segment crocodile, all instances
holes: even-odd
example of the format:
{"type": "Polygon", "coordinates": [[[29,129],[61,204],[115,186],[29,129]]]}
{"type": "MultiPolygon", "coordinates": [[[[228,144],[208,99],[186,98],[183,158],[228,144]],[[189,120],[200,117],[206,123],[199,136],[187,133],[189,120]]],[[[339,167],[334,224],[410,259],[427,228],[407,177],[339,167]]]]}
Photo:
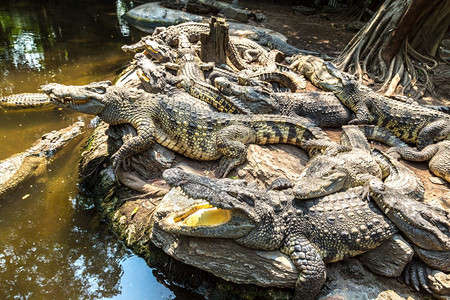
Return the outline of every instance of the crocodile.
{"type": "Polygon", "coordinates": [[[45,134],[36,141],[31,147],[24,151],[1,161],[0,162],[0,198],[2,198],[15,189],[23,183],[32,178],[37,178],[44,173],[50,160],[54,157],[56,153],[70,141],[77,136],[81,134],[84,127],[84,122],[78,121],[68,127],[45,134]]]}
{"type": "Polygon", "coordinates": [[[340,102],[332,92],[313,92],[291,93],[275,93],[268,87],[259,85],[255,86],[243,86],[232,82],[224,77],[216,77],[214,82],[217,89],[226,96],[237,97],[254,113],[270,113],[293,116],[300,116],[308,119],[317,126],[332,127],[340,127],[348,123],[352,118],[352,112],[340,102]]]}
{"type": "Polygon", "coordinates": [[[238,82],[243,85],[258,85],[257,81],[264,81],[272,83],[276,83],[288,89],[292,92],[304,89],[306,86],[306,82],[303,76],[293,71],[287,67],[277,62],[284,60],[284,56],[279,50],[271,50],[266,56],[262,67],[257,69],[247,69],[241,71],[238,78],[238,82]]]}
{"type": "Polygon", "coordinates": [[[192,80],[198,80],[205,81],[205,77],[203,71],[206,70],[212,69],[214,65],[213,63],[203,63],[197,54],[193,46],[189,41],[187,36],[183,34],[180,34],[179,38],[178,53],[175,64],[166,63],[165,67],[177,70],[177,76],[182,77],[181,80],[185,79],[184,78],[192,80]]]}
{"type": "Polygon", "coordinates": [[[166,27],[156,27],[152,35],[146,36],[136,43],[131,45],[126,45],[122,46],[122,51],[135,51],[143,49],[147,49],[148,45],[150,45],[152,40],[160,44],[163,43],[169,46],[174,47],[178,46],[180,34],[185,34],[188,38],[191,43],[195,43],[199,41],[202,33],[208,34],[210,29],[208,23],[187,22],[166,27]]]}
{"type": "MultiPolygon", "coordinates": [[[[386,215],[396,226],[413,244],[415,255],[431,267],[446,272],[450,272],[450,214],[446,211],[436,206],[423,202],[424,193],[425,191],[422,183],[418,177],[413,172],[390,156],[383,154],[382,158],[389,170],[389,174],[384,181],[373,178],[367,182],[370,197],[386,215]]],[[[429,292],[431,292],[426,283],[427,279],[426,272],[424,275],[424,268],[422,268],[422,273],[418,273],[422,287],[429,292]]],[[[409,266],[404,271],[407,283],[412,285],[418,290],[417,280],[409,281],[409,266]]],[[[380,151],[374,150],[374,155],[380,157],[380,151]]]]}
{"type": "Polygon", "coordinates": [[[243,85],[258,85],[258,81],[262,81],[272,83],[274,82],[288,89],[292,92],[296,92],[305,88],[306,86],[306,82],[303,77],[291,72],[281,71],[276,69],[274,70],[267,70],[259,71],[254,73],[246,74],[240,74],[238,77],[238,82],[243,85]]]}
{"type": "Polygon", "coordinates": [[[68,108],[80,112],[99,116],[102,120],[111,125],[128,123],[135,127],[138,134],[125,142],[111,157],[116,170],[125,159],[148,148],[155,142],[176,152],[192,159],[207,161],[221,158],[219,167],[217,171],[218,176],[226,176],[234,167],[243,163],[246,158],[246,144],[263,144],[284,143],[296,145],[302,147],[305,141],[311,140],[321,145],[322,149],[331,148],[340,148],[340,146],[330,141],[327,135],[318,127],[302,123],[292,117],[272,115],[237,115],[212,112],[194,104],[160,94],[151,94],[141,90],[112,86],[110,82],[101,82],[80,86],[69,86],[55,83],[47,84],[40,88],[62,107],[68,108]]]}
{"type": "Polygon", "coordinates": [[[56,107],[49,96],[43,93],[21,93],[19,94],[15,94],[7,96],[0,97],[0,108],[6,110],[11,110],[34,109],[38,109],[56,107]]]}
{"type": "MultiPolygon", "coordinates": [[[[369,143],[363,133],[356,126],[348,125],[343,127],[341,138],[341,145],[351,150],[331,153],[326,151],[323,155],[314,156],[309,162],[293,184],[282,177],[271,184],[271,188],[280,188],[293,187],[293,193],[297,199],[308,199],[331,194],[335,192],[353,187],[362,186],[372,178],[377,178],[381,179],[384,175],[381,167],[371,154],[369,143]]],[[[314,141],[304,143],[313,148],[314,141]]]]}
{"type": "Polygon", "coordinates": [[[137,74],[145,90],[150,93],[159,93],[165,90],[167,85],[166,74],[163,66],[157,65],[151,60],[142,53],[137,53],[134,57],[136,65],[139,69],[138,68],[137,74]]]}
{"type": "Polygon", "coordinates": [[[365,252],[376,247],[396,233],[397,229],[372,202],[363,200],[364,187],[356,187],[343,192],[303,201],[296,201],[292,194],[281,191],[265,191],[243,180],[219,179],[212,179],[188,173],[177,168],[164,171],[163,177],[170,186],[180,189],[185,196],[194,199],[194,205],[185,210],[176,211],[157,221],[156,225],[167,232],[189,236],[232,239],[237,243],[250,248],[261,250],[278,250],[289,256],[300,273],[295,285],[294,299],[313,299],[321,289],[326,279],[326,263],[336,262],[365,252]]]}
{"type": "Polygon", "coordinates": [[[309,79],[313,85],[317,87],[322,90],[333,92],[337,90],[341,87],[341,81],[330,73],[325,65],[324,60],[318,57],[310,55],[294,55],[292,58],[292,62],[289,67],[291,69],[303,75],[309,79]]]}
{"type": "Polygon", "coordinates": [[[227,57],[233,66],[238,70],[242,70],[246,69],[251,70],[255,70],[259,68],[261,68],[261,66],[253,65],[249,63],[241,57],[239,51],[238,47],[231,42],[226,43],[226,53],[227,57]]]}
{"type": "Polygon", "coordinates": [[[381,95],[361,83],[353,76],[340,71],[330,63],[325,63],[326,68],[333,76],[341,81],[341,86],[336,86],[335,93],[342,103],[352,110],[357,116],[349,124],[371,124],[386,128],[402,140],[408,143],[414,143],[419,150],[437,141],[450,139],[450,115],[441,112],[436,110],[417,105],[397,101],[381,95]]]}
{"type": "Polygon", "coordinates": [[[395,162],[390,164],[390,175],[383,181],[376,179],[372,179],[367,182],[370,190],[370,196],[385,214],[413,243],[419,247],[427,250],[446,251],[450,251],[450,216],[448,212],[435,206],[422,202],[425,189],[421,181],[414,173],[405,166],[399,163],[395,162]]]}
{"type": "Polygon", "coordinates": [[[429,161],[428,167],[432,173],[450,182],[450,141],[444,140],[434,144],[430,144],[421,150],[411,147],[400,139],[387,129],[373,125],[358,125],[358,128],[365,134],[367,138],[383,143],[392,147],[386,151],[387,153],[395,157],[399,156],[404,159],[410,161],[422,162],[423,161],[429,161]],[[375,130],[378,134],[373,134],[375,130]]]}
{"type": "Polygon", "coordinates": [[[177,46],[179,43],[179,38],[181,34],[185,34],[191,43],[197,43],[200,39],[201,34],[208,34],[210,31],[210,23],[188,22],[183,23],[166,27],[157,27],[153,32],[152,36],[163,41],[170,46],[177,46]]]}
{"type": "Polygon", "coordinates": [[[251,114],[251,110],[241,101],[237,98],[233,97],[228,97],[224,95],[216,88],[205,82],[198,80],[184,79],[179,82],[180,87],[181,87],[192,96],[211,105],[221,112],[235,114],[251,114]]]}
{"type": "Polygon", "coordinates": [[[257,43],[247,38],[240,37],[236,36],[229,36],[229,42],[234,44],[239,53],[247,62],[251,63],[256,61],[262,64],[264,64],[267,58],[268,51],[261,46],[257,43]]]}
{"type": "Polygon", "coordinates": [[[198,56],[193,46],[188,40],[186,36],[182,35],[179,38],[178,56],[176,62],[172,64],[165,64],[166,68],[178,70],[177,77],[169,80],[176,84],[192,96],[213,106],[221,112],[232,113],[241,113],[250,114],[250,111],[241,102],[234,98],[230,98],[223,95],[216,89],[206,82],[203,71],[213,69],[213,63],[203,63],[198,56]]]}
{"type": "Polygon", "coordinates": [[[142,53],[135,54],[135,58],[140,69],[138,75],[146,91],[153,93],[162,91],[163,87],[167,88],[166,84],[171,83],[176,84],[192,96],[211,105],[221,112],[232,113],[242,113],[249,114],[250,112],[241,102],[236,99],[227,97],[223,95],[216,89],[205,81],[203,71],[212,69],[213,65],[210,63],[203,63],[198,56],[194,48],[185,35],[182,34],[179,38],[178,56],[165,49],[171,47],[165,46],[161,43],[152,43],[150,49],[151,56],[161,62],[166,61],[165,67],[171,69],[177,70],[177,75],[176,77],[166,72],[164,72],[142,53]]]}
{"type": "Polygon", "coordinates": [[[290,56],[297,55],[295,54],[312,55],[319,56],[319,53],[317,52],[299,49],[291,45],[279,38],[271,35],[263,31],[259,31],[254,29],[254,31],[258,33],[258,42],[263,45],[267,45],[270,49],[275,49],[280,51],[284,53],[285,55],[290,56]]]}
{"type": "Polygon", "coordinates": [[[434,144],[431,144],[420,150],[410,147],[407,144],[403,147],[394,147],[388,150],[389,153],[397,153],[404,159],[410,161],[414,161],[418,162],[425,161],[429,161],[428,165],[431,172],[436,175],[444,179],[448,182],[450,182],[450,140],[444,140],[434,144]]]}

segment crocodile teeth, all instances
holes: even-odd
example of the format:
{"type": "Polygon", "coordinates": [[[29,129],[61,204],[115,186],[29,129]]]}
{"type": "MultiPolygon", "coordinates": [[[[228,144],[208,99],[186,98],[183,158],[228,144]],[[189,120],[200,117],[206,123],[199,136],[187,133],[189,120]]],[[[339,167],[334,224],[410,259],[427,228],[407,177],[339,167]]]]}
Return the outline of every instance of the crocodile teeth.
{"type": "Polygon", "coordinates": [[[387,208],[386,207],[385,214],[389,214],[388,213],[390,210],[391,209],[387,208]]]}

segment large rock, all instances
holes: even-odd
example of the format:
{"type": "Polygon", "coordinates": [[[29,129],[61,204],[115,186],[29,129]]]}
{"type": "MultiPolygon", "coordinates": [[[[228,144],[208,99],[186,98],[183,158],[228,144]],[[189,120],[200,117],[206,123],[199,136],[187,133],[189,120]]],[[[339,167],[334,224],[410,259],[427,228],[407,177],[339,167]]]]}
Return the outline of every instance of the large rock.
{"type": "Polygon", "coordinates": [[[367,252],[359,256],[360,261],[373,272],[389,277],[395,277],[400,276],[404,268],[411,260],[414,254],[414,251],[411,245],[403,239],[400,235],[396,234],[378,247],[367,252]]]}
{"type": "Polygon", "coordinates": [[[243,8],[237,6],[229,5],[222,10],[225,16],[225,17],[236,20],[237,21],[245,23],[248,22],[249,17],[251,14],[249,11],[243,8]]]}
{"type": "Polygon", "coordinates": [[[201,22],[203,19],[203,17],[197,15],[184,12],[167,8],[160,6],[158,3],[155,2],[151,3],[147,3],[136,7],[130,10],[122,16],[128,23],[145,32],[152,32],[156,27],[165,26],[175,25],[180,23],[192,21],[195,22],[201,22]]]}
{"type": "Polygon", "coordinates": [[[308,160],[307,154],[299,148],[291,145],[281,144],[276,146],[270,145],[266,146],[252,145],[248,146],[247,159],[245,164],[236,168],[232,175],[236,171],[239,178],[259,183],[262,187],[266,187],[274,180],[280,177],[284,177],[294,181],[302,171],[308,160]]]}
{"type": "Polygon", "coordinates": [[[186,5],[185,7],[187,12],[193,13],[206,14],[210,13],[214,14],[219,12],[220,10],[219,5],[218,7],[217,1],[213,0],[187,0],[186,5]]]}
{"type": "MultiPolygon", "coordinates": [[[[170,234],[161,230],[156,224],[151,234],[151,239],[154,244],[162,249],[169,255],[185,263],[207,271],[223,279],[237,283],[244,284],[255,284],[261,286],[293,287],[298,276],[299,272],[287,256],[278,251],[258,251],[247,248],[235,243],[234,241],[225,239],[219,239],[199,238],[175,235],[170,234]]],[[[192,200],[182,196],[177,189],[172,189],[163,199],[156,211],[154,219],[158,221],[171,212],[185,208],[193,204],[192,200]]]]}
{"type": "Polygon", "coordinates": [[[421,295],[417,292],[410,289],[402,283],[397,280],[372,273],[365,268],[358,259],[354,258],[347,260],[327,265],[327,280],[325,284],[326,288],[323,288],[321,292],[317,298],[323,300],[370,299],[422,299],[421,295]]]}
{"type": "MultiPolygon", "coordinates": [[[[155,28],[161,26],[168,26],[190,21],[201,22],[205,20],[204,17],[160,6],[158,3],[148,3],[135,7],[122,16],[129,24],[147,33],[152,33],[155,28]]],[[[263,32],[281,39],[281,40],[286,41],[287,37],[278,32],[267,28],[233,22],[228,22],[230,35],[236,35],[256,40],[259,40],[259,33],[263,32]]],[[[248,10],[246,13],[242,12],[242,17],[238,16],[239,9],[234,13],[235,9],[229,8],[227,17],[241,21],[240,18],[245,19],[244,15],[249,15],[248,10]]],[[[224,10],[231,5],[218,1],[215,2],[221,10],[224,10]]]]}

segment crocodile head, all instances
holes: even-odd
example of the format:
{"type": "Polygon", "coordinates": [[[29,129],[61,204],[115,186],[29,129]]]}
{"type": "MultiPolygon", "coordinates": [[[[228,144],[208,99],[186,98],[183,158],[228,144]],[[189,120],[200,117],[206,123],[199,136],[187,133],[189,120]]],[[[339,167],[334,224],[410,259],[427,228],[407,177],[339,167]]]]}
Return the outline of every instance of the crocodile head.
{"type": "Polygon", "coordinates": [[[336,85],[331,91],[335,92],[338,96],[342,103],[351,109],[355,109],[355,103],[358,99],[352,99],[355,97],[352,95],[358,95],[359,92],[365,93],[367,92],[371,92],[371,89],[360,82],[357,77],[348,73],[343,72],[336,67],[330,62],[324,62],[323,64],[325,68],[329,75],[336,79],[340,83],[336,85]]]}
{"type": "Polygon", "coordinates": [[[305,55],[297,54],[292,57],[293,63],[288,67],[298,71],[303,74],[310,79],[313,84],[324,90],[329,91],[337,91],[343,88],[342,87],[341,80],[336,75],[331,73],[326,65],[329,62],[325,62],[320,58],[315,56],[309,55],[305,55]]]}
{"type": "Polygon", "coordinates": [[[86,85],[78,86],[64,85],[56,83],[52,83],[41,86],[41,90],[50,97],[52,102],[60,106],[78,111],[83,113],[97,115],[103,111],[105,107],[104,94],[106,94],[107,90],[111,85],[111,81],[105,81],[101,82],[96,82],[86,85]]]}
{"type": "Polygon", "coordinates": [[[216,77],[214,81],[215,86],[219,91],[228,96],[234,96],[240,99],[245,99],[247,103],[245,104],[254,112],[263,114],[272,113],[277,110],[277,105],[274,99],[272,91],[267,87],[263,85],[251,86],[244,86],[233,83],[225,77],[216,77]]]}
{"type": "Polygon", "coordinates": [[[178,188],[183,196],[193,199],[195,204],[184,210],[174,212],[169,214],[158,222],[159,227],[166,231],[177,234],[200,237],[225,238],[230,238],[241,244],[252,248],[270,250],[278,248],[283,238],[283,223],[279,214],[289,201],[285,193],[269,192],[263,192],[250,184],[242,180],[223,179],[217,180],[188,173],[177,168],[164,171],[163,177],[170,186],[178,188]]]}
{"type": "MultiPolygon", "coordinates": [[[[422,202],[417,201],[415,196],[405,194],[400,186],[392,187],[380,180],[372,179],[368,183],[371,198],[375,201],[379,208],[383,210],[386,216],[416,245],[424,249],[431,250],[446,251],[450,250],[450,214],[444,210],[432,205],[422,202]]],[[[385,182],[389,182],[388,177],[385,182]]]]}
{"type": "Polygon", "coordinates": [[[344,188],[347,184],[349,176],[348,170],[345,166],[345,161],[337,158],[324,155],[320,155],[310,160],[307,166],[300,175],[295,184],[294,191],[295,197],[299,199],[305,199],[314,198],[331,194],[344,188]]]}
{"type": "Polygon", "coordinates": [[[163,62],[167,62],[171,61],[174,56],[174,54],[172,48],[166,45],[163,41],[159,40],[155,40],[154,38],[146,38],[144,41],[144,45],[146,50],[148,54],[154,58],[156,60],[163,63],[163,62]]]}

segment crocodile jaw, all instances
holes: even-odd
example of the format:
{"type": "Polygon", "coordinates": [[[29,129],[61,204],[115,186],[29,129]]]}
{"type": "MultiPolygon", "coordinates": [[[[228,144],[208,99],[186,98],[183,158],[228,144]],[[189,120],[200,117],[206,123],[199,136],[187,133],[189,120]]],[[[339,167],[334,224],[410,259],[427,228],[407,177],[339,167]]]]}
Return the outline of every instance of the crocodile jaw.
{"type": "Polygon", "coordinates": [[[41,89],[50,97],[51,101],[61,107],[68,108],[80,112],[95,115],[100,114],[104,109],[106,104],[102,102],[103,95],[106,91],[106,87],[109,85],[105,81],[100,83],[93,83],[83,86],[69,86],[53,83],[41,86],[41,89]]]}
{"type": "Polygon", "coordinates": [[[168,232],[190,236],[218,238],[227,238],[236,239],[245,236],[255,227],[245,215],[238,210],[217,208],[213,206],[205,200],[201,199],[192,199],[180,188],[174,188],[183,196],[196,203],[185,209],[175,212],[169,214],[158,222],[159,227],[168,232]]]}
{"type": "Polygon", "coordinates": [[[348,178],[348,174],[343,172],[339,172],[330,178],[310,178],[306,176],[299,179],[296,183],[294,189],[294,194],[297,199],[309,199],[323,196],[331,194],[339,191],[345,187],[348,178]]]}

